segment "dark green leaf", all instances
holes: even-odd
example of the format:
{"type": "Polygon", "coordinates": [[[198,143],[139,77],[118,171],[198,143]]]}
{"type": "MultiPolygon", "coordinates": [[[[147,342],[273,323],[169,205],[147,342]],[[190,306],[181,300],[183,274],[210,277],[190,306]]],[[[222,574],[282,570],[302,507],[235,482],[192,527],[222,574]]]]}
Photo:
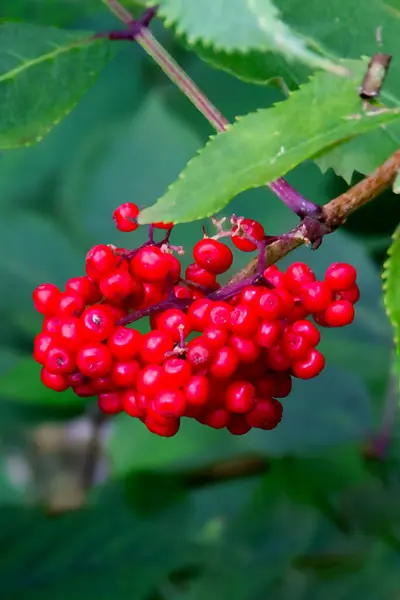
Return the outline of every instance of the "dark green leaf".
{"type": "MultiPolygon", "coordinates": [[[[400,227],[398,227],[393,236],[393,241],[388,252],[389,256],[384,266],[384,296],[387,312],[394,329],[394,335],[396,346],[397,356],[400,357],[400,227]]],[[[400,368],[400,360],[396,360],[396,367],[400,368]]]]}
{"type": "Polygon", "coordinates": [[[29,144],[39,141],[57,123],[68,114],[82,95],[86,92],[101,70],[112,57],[112,46],[106,40],[92,40],[88,32],[70,32],[57,29],[14,23],[5,23],[0,26],[0,104],[2,108],[0,120],[0,148],[5,149],[29,144]]]}

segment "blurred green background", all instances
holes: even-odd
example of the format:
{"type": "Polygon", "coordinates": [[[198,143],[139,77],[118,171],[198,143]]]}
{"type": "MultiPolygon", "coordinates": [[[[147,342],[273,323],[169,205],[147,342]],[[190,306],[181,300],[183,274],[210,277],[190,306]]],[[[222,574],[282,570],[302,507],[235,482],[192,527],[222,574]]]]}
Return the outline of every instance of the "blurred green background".
{"type": "MultiPolygon", "coordinates": [[[[136,247],[146,236],[146,231],[123,235],[115,230],[111,215],[117,204],[132,200],[143,206],[153,203],[212,133],[210,126],[136,45],[125,45],[72,113],[37,146],[4,152],[0,156],[0,273],[1,279],[0,324],[0,597],[6,600],[38,599],[155,600],[262,600],[266,598],[292,600],[398,599],[400,594],[400,440],[395,426],[387,457],[382,462],[368,457],[366,450],[388,413],[398,386],[391,378],[392,336],[382,303],[380,271],[392,231],[400,219],[398,199],[389,192],[351,218],[345,228],[326,239],[317,253],[303,249],[282,262],[306,259],[320,276],[330,262],[346,260],[357,266],[362,297],[354,324],[344,330],[325,331],[321,345],[329,366],[314,382],[296,382],[292,395],[284,401],[285,418],[276,431],[253,431],[239,438],[188,421],[174,439],[160,439],[125,414],[97,431],[87,416],[91,406],[67,392],[59,395],[44,389],[39,380],[39,368],[30,357],[33,338],[41,323],[30,302],[33,288],[46,280],[62,285],[68,277],[84,273],[84,255],[95,242],[136,247]],[[95,472],[90,490],[81,484],[83,470],[95,472]]],[[[210,68],[182,48],[156,23],[152,29],[228,119],[283,99],[279,89],[251,86],[210,68]]],[[[87,3],[85,19],[73,4],[47,10],[23,1],[6,3],[5,17],[15,18],[22,5],[28,5],[30,21],[97,30],[115,27],[115,21],[96,3],[87,3]]],[[[267,189],[251,191],[235,199],[225,212],[257,218],[271,235],[283,233],[297,222],[290,213],[267,189]]],[[[288,180],[309,198],[322,204],[346,189],[346,184],[331,171],[323,176],[313,163],[306,163],[288,175],[288,180]]],[[[201,233],[201,222],[175,227],[174,240],[186,248],[186,263],[190,262],[191,246],[201,233]]],[[[237,255],[235,269],[244,265],[246,257],[237,255]]]]}

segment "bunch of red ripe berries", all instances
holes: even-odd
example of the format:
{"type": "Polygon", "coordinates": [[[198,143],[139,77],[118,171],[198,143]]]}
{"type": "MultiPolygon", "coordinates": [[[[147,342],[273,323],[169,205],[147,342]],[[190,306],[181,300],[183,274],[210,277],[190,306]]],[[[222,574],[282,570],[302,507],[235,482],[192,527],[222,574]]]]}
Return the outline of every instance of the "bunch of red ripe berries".
{"type": "MultiPolygon", "coordinates": [[[[229,231],[224,231],[220,222],[217,235],[199,240],[193,248],[194,261],[181,277],[180,249],[170,244],[171,224],[155,223],[150,227],[149,240],[136,250],[128,250],[109,245],[96,245],[86,255],[86,275],[69,279],[63,292],[50,282],[40,285],[33,293],[34,308],[44,316],[42,331],[35,338],[34,359],[42,365],[41,378],[44,385],[60,393],[70,388],[80,397],[97,396],[100,409],[109,414],[124,412],[141,420],[151,432],[165,437],[177,434],[182,416],[194,419],[215,429],[227,428],[234,435],[246,434],[253,427],[269,430],[275,428],[282,419],[282,399],[290,394],[293,377],[307,380],[316,376],[324,369],[325,358],[317,348],[321,332],[308,317],[322,327],[340,327],[350,324],[354,318],[354,305],[359,299],[355,268],[345,263],[334,263],[327,270],[323,281],[317,281],[313,272],[305,263],[295,262],[284,273],[274,266],[263,269],[267,237],[261,224],[249,219],[232,217],[229,231]],[[247,253],[259,249],[259,270],[252,278],[220,287],[217,278],[232,266],[233,252],[221,239],[228,236],[237,248],[247,253]],[[149,317],[149,331],[143,334],[131,326],[136,320],[149,317]],[[153,240],[156,230],[164,230],[164,238],[158,242],[153,240]]],[[[135,231],[138,207],[126,202],[113,213],[119,231],[135,231]]]]}

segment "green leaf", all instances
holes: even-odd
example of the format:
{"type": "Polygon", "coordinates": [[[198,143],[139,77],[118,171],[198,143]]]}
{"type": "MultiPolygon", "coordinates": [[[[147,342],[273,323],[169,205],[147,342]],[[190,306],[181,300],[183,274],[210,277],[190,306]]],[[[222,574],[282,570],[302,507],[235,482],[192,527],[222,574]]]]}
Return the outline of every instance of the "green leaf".
{"type": "Polygon", "coordinates": [[[101,70],[112,57],[111,45],[108,41],[90,39],[90,34],[86,32],[72,32],[46,27],[14,23],[5,23],[0,25],[0,104],[2,108],[0,119],[0,148],[5,149],[30,144],[38,141],[72,110],[78,100],[89,88],[101,70]]]}
{"type": "Polygon", "coordinates": [[[58,26],[65,26],[76,20],[103,10],[104,6],[96,0],[85,0],[85,4],[79,0],[2,0],[1,15],[1,19],[9,21],[14,20],[43,25],[58,26]]]}
{"type": "Polygon", "coordinates": [[[395,179],[393,183],[392,189],[395,194],[400,194],[400,170],[397,174],[395,179]]]}
{"type": "Polygon", "coordinates": [[[284,102],[277,104],[274,108],[261,110],[240,119],[226,131],[211,139],[202,152],[190,162],[177,181],[155,205],[143,211],[139,219],[142,224],[160,220],[169,220],[178,223],[199,219],[218,213],[234,196],[247,189],[268,183],[283,175],[305,160],[340,142],[399,118],[400,110],[373,112],[365,112],[356,91],[360,71],[363,67],[359,62],[351,63],[358,77],[342,79],[340,94],[337,93],[338,79],[327,73],[319,73],[284,102]],[[319,107],[317,112],[310,107],[319,107]]]}
{"type": "MultiPolygon", "coordinates": [[[[398,357],[400,357],[400,226],[398,226],[393,236],[393,240],[388,252],[388,258],[385,263],[383,275],[384,283],[384,300],[388,316],[393,326],[395,343],[398,357]]],[[[397,367],[400,376],[400,360],[397,360],[397,367]]]]}
{"type": "Polygon", "coordinates": [[[203,0],[199,2],[189,2],[183,3],[178,0],[161,0],[159,13],[164,18],[167,25],[175,25],[178,35],[185,35],[191,45],[200,40],[206,47],[211,46],[218,50],[246,52],[255,49],[262,51],[274,50],[291,59],[296,59],[316,68],[323,68],[344,76],[347,72],[343,67],[320,55],[310,49],[311,43],[286,25],[280,18],[279,11],[270,0],[203,0]]]}

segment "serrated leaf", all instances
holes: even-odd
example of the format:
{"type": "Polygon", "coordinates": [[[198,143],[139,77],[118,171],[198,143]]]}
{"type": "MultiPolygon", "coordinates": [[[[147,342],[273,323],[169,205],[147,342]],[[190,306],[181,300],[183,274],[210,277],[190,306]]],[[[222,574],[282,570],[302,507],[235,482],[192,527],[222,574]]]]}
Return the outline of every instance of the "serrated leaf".
{"type": "Polygon", "coordinates": [[[279,11],[270,0],[203,0],[199,2],[182,2],[178,0],[161,0],[159,13],[165,20],[167,25],[175,25],[178,35],[185,35],[191,45],[200,41],[206,46],[211,46],[218,50],[247,52],[256,49],[262,52],[272,50],[282,54],[290,59],[296,59],[315,68],[323,68],[341,75],[346,75],[345,69],[328,58],[322,56],[314,51],[306,38],[298,34],[281,20],[279,11]]]}
{"type": "Polygon", "coordinates": [[[337,77],[325,72],[320,72],[285,101],[270,109],[265,109],[241,118],[225,132],[212,138],[198,156],[191,160],[177,181],[155,205],[142,211],[139,221],[144,224],[167,219],[176,223],[196,220],[217,213],[235,196],[244,190],[266,184],[283,175],[305,160],[313,157],[329,147],[399,118],[400,110],[365,111],[356,91],[363,65],[357,61],[349,63],[355,73],[354,77],[341,80],[340,94],[337,93],[337,77]]]}
{"type": "Polygon", "coordinates": [[[2,108],[0,118],[0,150],[30,144],[39,141],[50,129],[69,113],[79,99],[87,90],[112,56],[112,46],[108,41],[90,39],[90,33],[65,31],[53,28],[19,23],[5,23],[0,25],[0,104],[2,108]]]}
{"type": "MultiPolygon", "coordinates": [[[[398,358],[400,355],[400,226],[398,226],[393,236],[393,240],[388,252],[388,258],[385,263],[383,275],[384,281],[384,300],[388,316],[394,328],[394,337],[396,345],[398,358]]],[[[400,360],[396,360],[396,365],[400,373],[400,360]]]]}

